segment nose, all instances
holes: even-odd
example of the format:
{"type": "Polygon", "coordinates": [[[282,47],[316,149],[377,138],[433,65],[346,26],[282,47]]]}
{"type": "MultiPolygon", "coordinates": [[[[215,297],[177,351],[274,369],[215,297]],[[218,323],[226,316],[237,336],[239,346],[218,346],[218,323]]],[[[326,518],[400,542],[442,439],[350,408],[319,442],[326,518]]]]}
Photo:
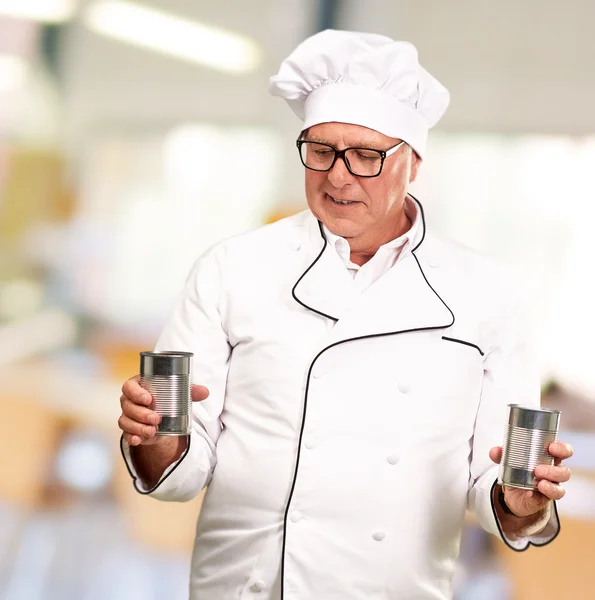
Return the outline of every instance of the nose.
{"type": "Polygon", "coordinates": [[[344,157],[337,157],[337,159],[331,170],[328,172],[327,176],[329,180],[333,186],[339,188],[348,183],[352,181],[354,177],[347,168],[344,157]]]}

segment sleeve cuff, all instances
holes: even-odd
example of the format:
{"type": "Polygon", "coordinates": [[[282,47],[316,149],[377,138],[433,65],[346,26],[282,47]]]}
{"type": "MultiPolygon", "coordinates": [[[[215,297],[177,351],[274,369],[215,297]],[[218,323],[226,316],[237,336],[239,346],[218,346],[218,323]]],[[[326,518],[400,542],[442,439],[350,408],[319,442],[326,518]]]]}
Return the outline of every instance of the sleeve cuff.
{"type": "Polygon", "coordinates": [[[556,502],[552,502],[547,521],[544,528],[542,522],[536,523],[533,527],[536,533],[529,531],[523,538],[511,539],[504,534],[499,520],[497,514],[493,499],[493,490],[497,483],[497,478],[490,487],[489,498],[493,520],[497,528],[497,534],[504,542],[509,547],[517,552],[521,552],[533,545],[538,547],[543,546],[553,541],[559,533],[560,529],[560,524],[556,502]]]}
{"type": "Polygon", "coordinates": [[[130,446],[123,436],[120,439],[120,447],[123,458],[128,471],[133,480],[133,484],[136,491],[141,494],[150,496],[160,500],[181,502],[191,500],[207,482],[208,473],[202,477],[196,477],[196,467],[192,469],[192,465],[197,463],[191,459],[196,453],[196,445],[195,433],[192,432],[188,440],[188,447],[179,459],[166,469],[160,479],[152,488],[148,488],[145,482],[140,479],[132,462],[130,451],[130,446]]]}

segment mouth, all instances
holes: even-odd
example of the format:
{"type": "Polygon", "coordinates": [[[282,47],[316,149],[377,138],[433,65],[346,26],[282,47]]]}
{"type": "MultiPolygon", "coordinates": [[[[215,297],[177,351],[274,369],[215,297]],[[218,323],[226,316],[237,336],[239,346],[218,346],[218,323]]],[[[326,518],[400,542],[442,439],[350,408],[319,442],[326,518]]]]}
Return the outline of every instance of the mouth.
{"type": "Polygon", "coordinates": [[[333,197],[328,194],[326,194],[326,198],[331,201],[336,205],[339,206],[346,206],[353,205],[358,203],[358,201],[347,200],[343,200],[339,199],[333,197]]]}

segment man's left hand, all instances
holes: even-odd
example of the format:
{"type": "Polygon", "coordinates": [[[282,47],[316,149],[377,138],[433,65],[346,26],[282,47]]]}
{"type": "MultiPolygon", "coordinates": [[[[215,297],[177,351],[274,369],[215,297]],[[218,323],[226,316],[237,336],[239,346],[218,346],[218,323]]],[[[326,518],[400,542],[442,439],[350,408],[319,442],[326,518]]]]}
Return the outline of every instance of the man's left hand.
{"type": "MultiPolygon", "coordinates": [[[[504,496],[506,505],[516,515],[520,517],[527,517],[537,513],[545,508],[551,500],[559,500],[564,496],[565,490],[560,484],[569,481],[571,474],[569,468],[562,465],[562,460],[570,458],[573,454],[572,445],[562,442],[552,442],[548,448],[548,452],[555,458],[553,466],[539,465],[535,470],[535,476],[538,480],[538,491],[534,491],[508,487],[504,487],[504,496]]],[[[497,446],[491,449],[489,455],[492,461],[499,464],[502,456],[502,447],[497,446]]]]}

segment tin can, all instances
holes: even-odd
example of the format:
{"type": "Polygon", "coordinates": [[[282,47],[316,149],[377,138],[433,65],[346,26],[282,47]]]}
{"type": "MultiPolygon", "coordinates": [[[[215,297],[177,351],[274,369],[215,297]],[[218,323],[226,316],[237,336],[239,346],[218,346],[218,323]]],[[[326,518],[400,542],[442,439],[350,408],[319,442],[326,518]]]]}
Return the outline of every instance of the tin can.
{"type": "Polygon", "coordinates": [[[191,398],[192,366],[193,353],[187,352],[167,351],[163,352],[140,352],[140,384],[153,396],[153,402],[150,408],[160,414],[162,418],[161,422],[157,427],[157,436],[184,436],[190,434],[192,426],[192,402],[191,398]]]}
{"type": "Polygon", "coordinates": [[[554,465],[554,458],[548,451],[549,444],[557,440],[559,428],[560,414],[559,410],[521,406],[516,404],[509,404],[509,412],[508,423],[505,430],[502,457],[500,465],[498,483],[505,486],[533,490],[537,489],[538,481],[533,472],[538,465],[554,465]]]}

